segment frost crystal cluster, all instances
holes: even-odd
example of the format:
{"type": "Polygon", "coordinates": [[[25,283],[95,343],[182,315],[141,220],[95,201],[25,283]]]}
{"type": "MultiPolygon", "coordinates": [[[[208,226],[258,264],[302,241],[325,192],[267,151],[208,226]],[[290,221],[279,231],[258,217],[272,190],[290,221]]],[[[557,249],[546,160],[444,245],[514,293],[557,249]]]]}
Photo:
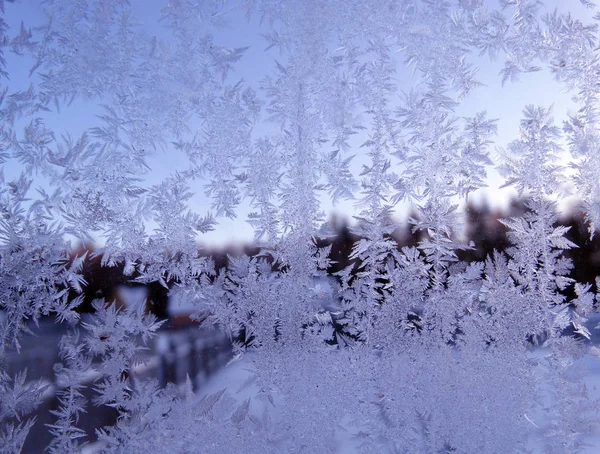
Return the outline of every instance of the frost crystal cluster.
{"type": "Polygon", "coordinates": [[[54,392],[59,403],[51,425],[50,453],[76,453],[90,440],[78,422],[92,405],[113,407],[118,415],[115,425],[96,428],[99,451],[120,453],[173,452],[220,453],[344,452],[435,453],[577,453],[597,427],[595,404],[574,368],[590,347],[587,317],[594,312],[598,282],[575,282],[565,250],[577,247],[557,223],[557,205],[569,190],[578,196],[592,238],[600,223],[600,32],[593,2],[561,1],[558,10],[537,0],[170,0],[162,4],[132,0],[0,1],[0,453],[21,452],[48,384],[29,380],[25,371],[10,373],[7,364],[43,317],[69,327],[61,342],[54,392]],[[183,390],[129,374],[162,324],[141,305],[119,309],[110,301],[96,300],[90,318],[78,311],[86,285],[81,270],[93,257],[74,246],[94,242],[104,267],[122,265],[127,278],[140,283],[159,283],[198,307],[196,317],[219,326],[232,338],[236,363],[248,366],[242,384],[195,395],[191,381],[183,390]],[[460,239],[461,204],[488,185],[490,172],[499,173],[527,202],[523,216],[504,219],[512,246],[478,263],[459,259],[471,246],[460,239]],[[499,137],[505,118],[490,118],[485,102],[476,102],[484,84],[498,88],[496,96],[538,77],[550,87],[542,105],[524,105],[513,137],[499,137]],[[351,200],[355,208],[353,264],[327,278],[331,251],[316,240],[327,234],[324,207],[351,200]],[[260,254],[232,257],[219,270],[197,244],[209,233],[234,218],[251,223],[260,254]],[[411,206],[410,223],[420,242],[400,248],[392,235],[395,209],[411,206]],[[574,99],[569,107],[553,101],[563,89],[574,99]],[[568,13],[569,6],[585,12],[587,22],[568,13]],[[96,397],[89,402],[83,390],[91,385],[96,397]],[[565,114],[561,125],[552,116],[565,114]]]}

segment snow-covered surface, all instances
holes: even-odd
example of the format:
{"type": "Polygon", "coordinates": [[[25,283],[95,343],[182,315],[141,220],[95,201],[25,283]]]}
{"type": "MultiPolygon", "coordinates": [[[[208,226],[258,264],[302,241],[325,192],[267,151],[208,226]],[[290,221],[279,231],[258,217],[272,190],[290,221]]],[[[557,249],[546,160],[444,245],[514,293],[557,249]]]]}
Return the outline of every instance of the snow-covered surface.
{"type": "Polygon", "coordinates": [[[198,304],[192,301],[189,296],[186,292],[178,291],[176,289],[170,291],[169,295],[168,300],[167,312],[170,317],[181,315],[189,315],[197,311],[202,308],[198,304]]]}
{"type": "MultiPolygon", "coordinates": [[[[239,404],[250,398],[252,411],[258,414],[265,409],[264,400],[256,399],[261,390],[252,379],[253,371],[252,361],[248,358],[243,358],[232,362],[220,370],[209,379],[198,393],[200,397],[226,389],[239,404]]],[[[341,407],[339,421],[332,423],[336,424],[335,439],[338,454],[351,454],[359,452],[358,447],[365,433],[361,432],[361,428],[351,421],[348,414],[341,407]]],[[[577,361],[577,366],[581,369],[591,400],[600,399],[600,358],[590,354],[577,361]]],[[[548,422],[543,416],[525,415],[525,419],[529,422],[530,426],[527,448],[531,454],[544,454],[543,435],[548,426],[548,422]]],[[[583,454],[598,454],[600,450],[600,434],[585,437],[585,444],[579,452],[583,454]]],[[[285,405],[282,397],[279,393],[273,407],[269,409],[276,419],[279,412],[278,405],[285,405]]],[[[548,352],[544,349],[539,348],[531,356],[539,358],[548,352]]]]}
{"type": "MultiPolygon", "coordinates": [[[[593,355],[587,355],[580,361],[589,374],[585,376],[584,380],[589,391],[590,395],[590,399],[600,399],[600,357],[593,355]]],[[[583,449],[581,453],[590,454],[596,454],[600,453],[600,434],[586,437],[586,442],[590,445],[583,449]]],[[[598,410],[600,414],[600,406],[598,410]]]]}
{"type": "Polygon", "coordinates": [[[148,295],[148,289],[144,286],[128,286],[122,285],[117,287],[116,291],[118,298],[121,303],[127,307],[138,307],[138,305],[143,304],[146,299],[148,295]]]}

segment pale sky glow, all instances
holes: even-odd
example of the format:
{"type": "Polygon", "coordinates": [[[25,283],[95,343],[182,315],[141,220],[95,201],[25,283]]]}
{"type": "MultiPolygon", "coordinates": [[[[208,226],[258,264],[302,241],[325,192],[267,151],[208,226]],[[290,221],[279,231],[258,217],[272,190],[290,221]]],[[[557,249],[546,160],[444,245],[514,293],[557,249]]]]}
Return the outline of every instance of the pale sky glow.
{"type": "MultiPolygon", "coordinates": [[[[461,116],[471,116],[482,110],[487,110],[489,118],[499,118],[495,147],[504,147],[516,137],[522,110],[528,103],[547,107],[552,104],[556,124],[560,126],[573,106],[569,94],[564,93],[546,68],[540,72],[522,75],[520,81],[502,86],[498,73],[502,66],[502,60],[490,62],[488,57],[479,58],[475,56],[473,61],[479,66],[478,78],[484,85],[474,90],[462,101],[456,113],[461,116]]],[[[232,47],[250,46],[232,74],[228,79],[232,84],[243,78],[244,83],[257,89],[262,79],[273,67],[275,58],[281,58],[275,50],[266,51],[257,19],[248,24],[241,14],[237,14],[229,27],[215,32],[215,42],[232,47]]],[[[87,129],[97,125],[96,115],[101,112],[98,101],[89,101],[77,99],[70,107],[64,107],[58,116],[54,111],[43,115],[52,129],[76,138],[87,129]]],[[[247,202],[242,202],[236,219],[221,219],[217,229],[198,238],[201,243],[216,245],[252,241],[253,228],[244,221],[250,209],[247,202]]],[[[144,178],[144,187],[159,183],[167,176],[183,169],[183,156],[168,143],[165,148],[156,150],[148,161],[151,171],[144,178]]],[[[476,204],[486,200],[493,208],[505,208],[515,193],[511,188],[499,189],[502,180],[493,169],[489,169],[489,187],[475,192],[470,197],[476,204]]],[[[27,26],[39,23],[41,16],[37,2],[23,1],[15,4],[6,4],[5,19],[13,29],[18,29],[20,18],[24,19],[27,26]]],[[[149,34],[168,35],[163,30],[164,24],[153,25],[159,16],[161,2],[132,1],[137,19],[149,34]]],[[[29,84],[28,71],[31,61],[8,54],[8,65],[10,77],[9,92],[27,88],[29,84]]],[[[334,207],[324,194],[322,204],[327,219],[333,211],[342,217],[350,218],[355,211],[353,201],[342,201],[334,207]]],[[[575,0],[548,2],[548,8],[568,6],[575,16],[588,23],[592,22],[592,13],[575,0]]],[[[210,210],[203,188],[194,187],[195,195],[189,207],[202,215],[210,210]]],[[[353,164],[356,176],[360,168],[366,161],[362,156],[358,137],[351,153],[356,155],[353,164]]],[[[264,123],[265,112],[253,131],[256,138],[268,133],[274,126],[264,123]]],[[[412,82],[408,70],[399,68],[398,78],[409,82],[400,84],[400,90],[410,90],[412,82]]],[[[5,178],[9,180],[18,176],[19,166],[9,161],[4,168],[5,178]]],[[[398,218],[404,218],[408,207],[398,206],[396,212],[398,218]]],[[[47,184],[41,175],[37,183],[43,187],[47,184]]]]}

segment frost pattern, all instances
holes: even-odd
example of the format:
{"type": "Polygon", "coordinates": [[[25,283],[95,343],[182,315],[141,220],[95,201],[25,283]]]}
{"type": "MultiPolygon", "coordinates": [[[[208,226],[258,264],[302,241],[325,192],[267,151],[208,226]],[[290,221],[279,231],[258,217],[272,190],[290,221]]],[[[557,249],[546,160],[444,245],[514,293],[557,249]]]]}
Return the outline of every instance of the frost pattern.
{"type": "Polygon", "coordinates": [[[31,417],[45,386],[27,381],[25,372],[10,376],[5,365],[40,319],[49,316],[69,325],[55,369],[59,406],[48,429],[53,436],[49,452],[77,452],[87,440],[78,420],[88,407],[83,391],[85,378],[94,375],[95,404],[113,407],[119,415],[116,425],[96,428],[106,452],[186,451],[219,452],[336,452],[336,437],[345,430],[358,452],[524,452],[535,412],[547,414],[546,452],[576,453],[585,435],[598,429],[593,402],[573,372],[592,335],[585,325],[596,304],[597,283],[575,282],[564,251],[577,247],[557,223],[556,209],[565,176],[575,185],[592,237],[600,222],[600,128],[598,120],[598,28],[557,10],[547,14],[538,0],[438,0],[170,1],[162,8],[156,33],[137,22],[133,2],[118,0],[45,1],[31,6],[44,12],[43,23],[8,24],[4,11],[25,6],[0,1],[0,239],[0,452],[19,452],[35,420],[31,417]],[[247,380],[239,387],[195,397],[190,381],[183,390],[132,377],[129,372],[162,324],[140,306],[120,309],[112,301],[96,300],[92,318],[81,323],[78,309],[86,283],[80,272],[91,255],[77,253],[73,240],[87,245],[97,238],[103,243],[95,252],[107,268],[123,263],[125,277],[137,283],[158,283],[198,305],[196,319],[218,324],[233,341],[236,358],[248,363],[247,380]],[[463,101],[480,88],[476,64],[491,56],[504,62],[497,83],[518,83],[519,75],[549,70],[578,103],[561,129],[555,125],[549,106],[525,106],[518,135],[505,150],[494,151],[499,121],[483,111],[466,118],[460,112],[463,101]],[[462,261],[461,254],[473,246],[460,241],[461,202],[487,184],[487,171],[494,165],[527,202],[524,215],[501,221],[510,231],[511,248],[479,262],[462,261]],[[261,252],[255,256],[228,257],[226,268],[218,269],[196,244],[223,219],[239,217],[245,211],[261,252]],[[322,206],[323,199],[356,203],[351,264],[328,279],[331,251],[317,240],[328,233],[322,206]],[[393,237],[395,210],[403,203],[411,204],[410,226],[420,239],[414,246],[399,248],[393,237]],[[259,42],[271,60],[259,81],[240,81],[239,69],[259,42]],[[231,48],[221,44],[225,27],[241,27],[241,16],[260,23],[260,35],[231,48]],[[84,100],[93,112],[84,131],[69,131],[68,119],[84,100]],[[10,77],[14,58],[31,69],[26,86],[16,88],[10,77]],[[156,159],[173,160],[181,167],[166,176],[149,165],[156,159]],[[535,356],[535,343],[549,350],[542,360],[535,356]],[[569,153],[571,174],[558,164],[569,153]]]}

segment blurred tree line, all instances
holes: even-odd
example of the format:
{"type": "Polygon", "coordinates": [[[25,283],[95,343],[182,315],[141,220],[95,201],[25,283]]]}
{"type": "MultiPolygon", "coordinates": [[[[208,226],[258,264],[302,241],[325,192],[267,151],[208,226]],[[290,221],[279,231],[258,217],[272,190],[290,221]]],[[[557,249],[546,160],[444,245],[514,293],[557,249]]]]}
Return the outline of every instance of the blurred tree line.
{"type": "MultiPolygon", "coordinates": [[[[138,276],[126,276],[123,272],[124,264],[120,263],[113,267],[101,266],[101,257],[89,254],[82,271],[87,284],[84,289],[83,302],[78,309],[82,312],[88,312],[93,309],[91,304],[94,299],[101,298],[121,304],[116,290],[120,286],[145,286],[147,291],[148,311],[160,318],[168,318],[167,310],[169,289],[156,282],[148,284],[138,284],[132,281],[138,276]]],[[[506,218],[521,216],[527,209],[523,200],[514,200],[507,211],[492,210],[488,205],[479,205],[469,204],[466,209],[466,217],[465,244],[471,243],[472,247],[458,252],[460,260],[468,262],[482,261],[495,250],[503,251],[511,245],[507,237],[508,228],[499,220],[506,218]]],[[[573,209],[570,213],[560,216],[557,225],[570,227],[566,237],[580,247],[564,251],[565,256],[571,259],[573,263],[571,277],[579,282],[594,284],[596,276],[600,276],[600,239],[597,234],[590,238],[589,225],[580,211],[573,209]]],[[[324,238],[315,238],[315,244],[320,247],[331,246],[330,256],[331,264],[327,271],[331,275],[351,265],[356,269],[360,265],[350,258],[354,245],[360,238],[352,230],[345,221],[340,219],[331,221],[335,234],[324,238]]],[[[216,271],[226,267],[229,255],[246,254],[252,256],[261,253],[260,247],[235,245],[221,249],[202,248],[202,255],[209,257],[214,261],[216,271]]],[[[391,235],[400,250],[403,246],[416,246],[426,235],[421,231],[415,233],[407,222],[398,226],[391,235]]],[[[570,286],[565,291],[569,297],[573,290],[570,286]]],[[[169,288],[177,283],[170,281],[169,288]]],[[[86,250],[81,250],[77,253],[82,254],[86,250]]]]}

